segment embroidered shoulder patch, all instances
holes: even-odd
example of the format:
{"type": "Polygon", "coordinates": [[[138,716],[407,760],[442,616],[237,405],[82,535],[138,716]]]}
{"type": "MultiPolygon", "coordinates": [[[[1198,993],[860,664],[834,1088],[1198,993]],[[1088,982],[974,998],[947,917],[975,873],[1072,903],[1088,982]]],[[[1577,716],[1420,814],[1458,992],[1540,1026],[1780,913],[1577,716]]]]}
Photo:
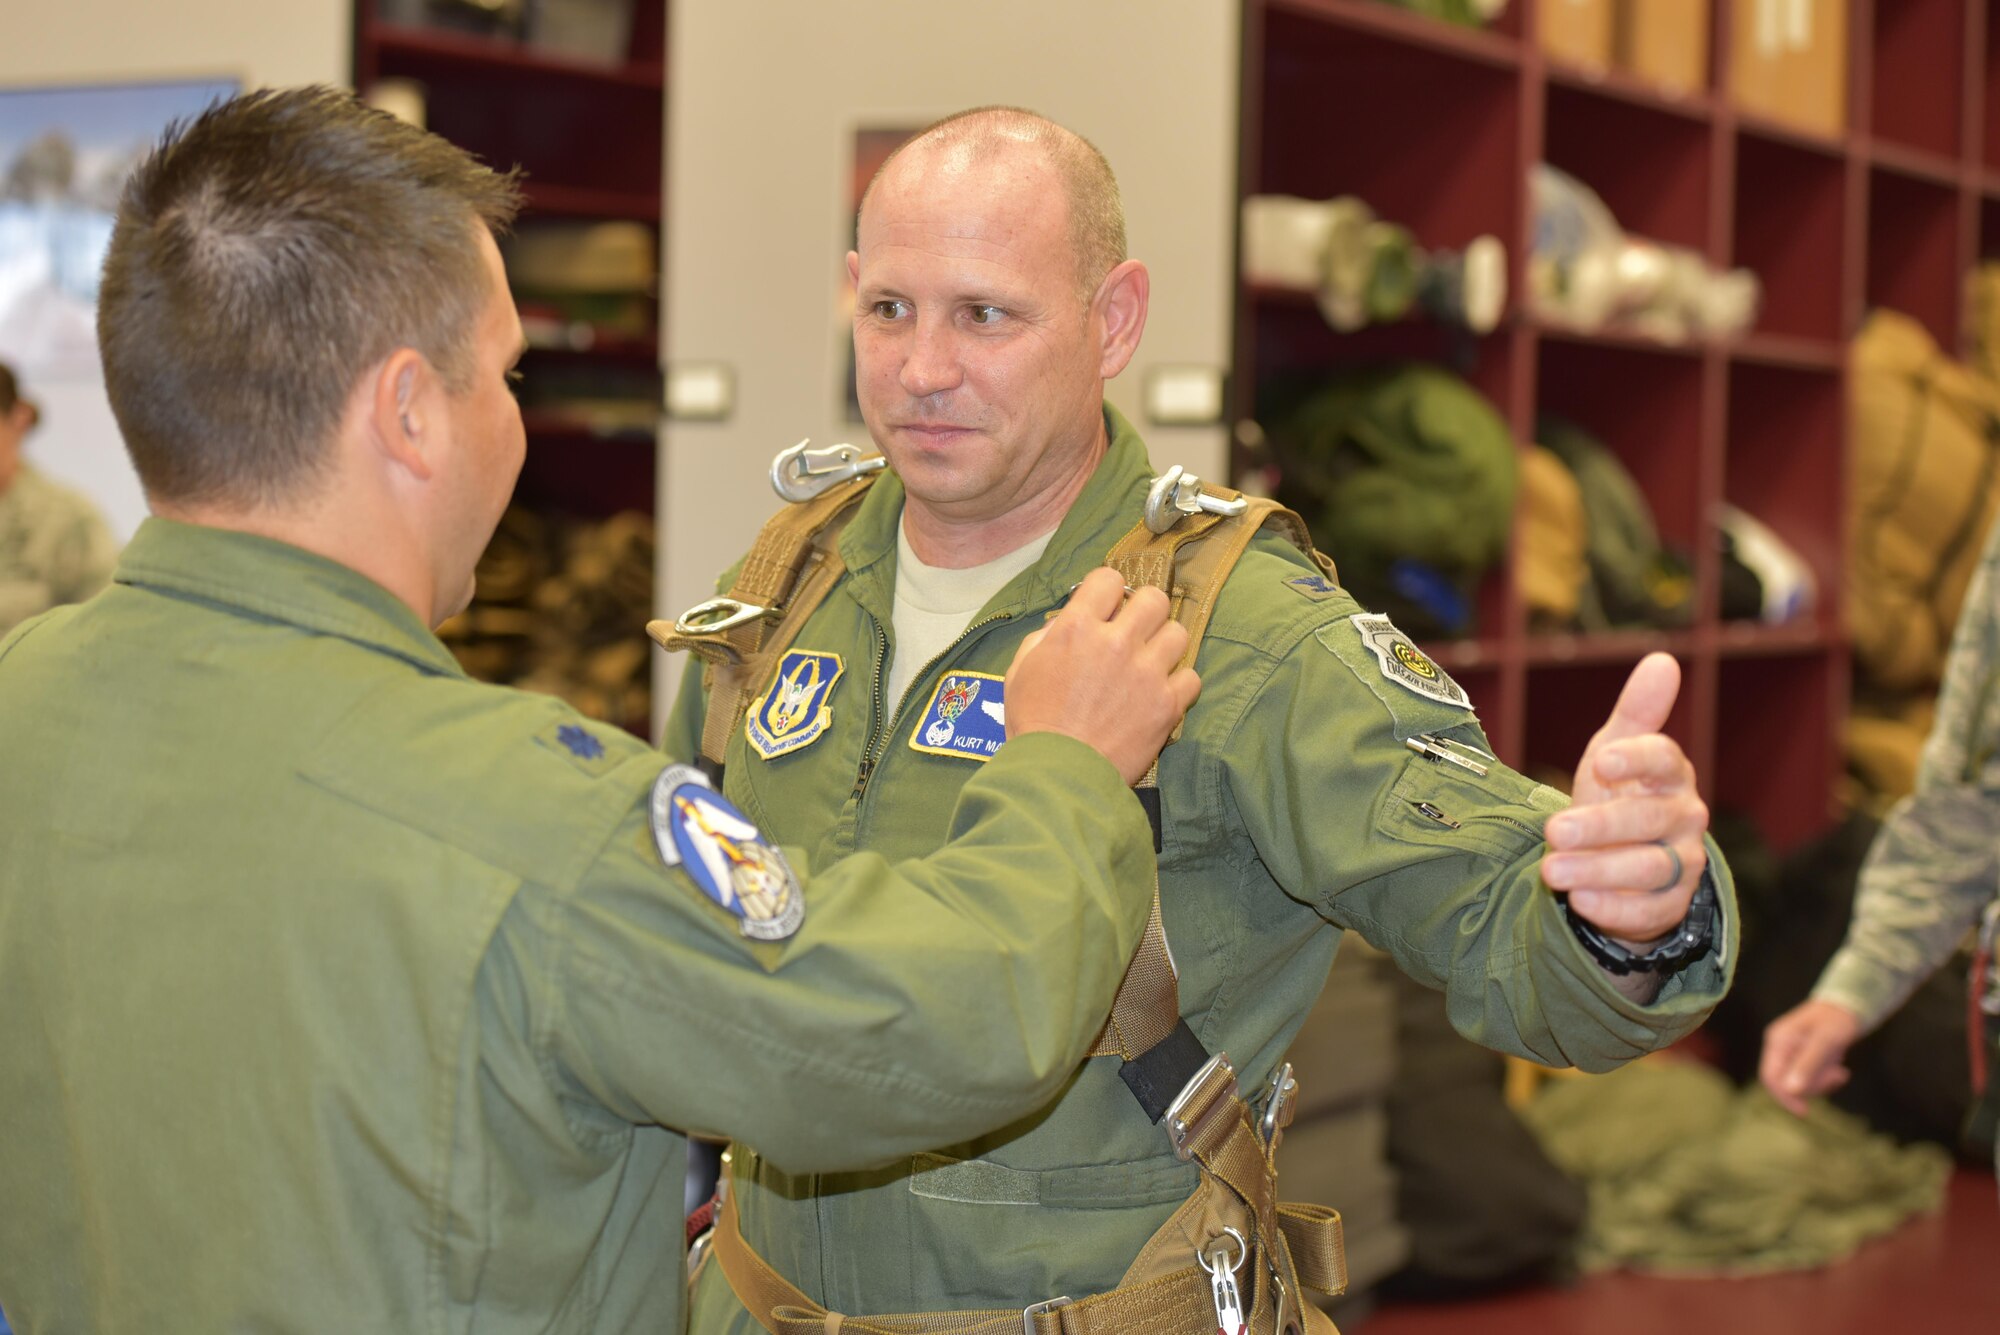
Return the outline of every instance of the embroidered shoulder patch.
{"type": "Polygon", "coordinates": [[[994,755],[1006,738],[1004,677],[971,672],[947,672],[908,740],[914,751],[986,762],[994,755]]]}
{"type": "Polygon", "coordinates": [[[1340,594],[1342,590],[1338,586],[1321,574],[1309,574],[1287,579],[1285,585],[1311,600],[1318,601],[1340,594]]]}
{"type": "Polygon", "coordinates": [[[1409,638],[1396,628],[1387,615],[1363,613],[1349,618],[1366,648],[1372,652],[1380,665],[1381,675],[1417,695],[1470,712],[1472,703],[1465,691],[1434,662],[1421,652],[1409,638]]]}
{"type": "Polygon", "coordinates": [[[782,940],[797,931],[806,913],[798,878],[784,855],[692,766],[671,764],[658,775],[650,799],[650,820],[656,847],[665,866],[681,868],[706,896],[737,918],[743,936],[762,941],[782,940]]]}
{"type": "Polygon", "coordinates": [[[753,750],[767,760],[799,750],[821,737],[833,721],[829,698],[844,669],[843,659],[835,653],[796,649],[785,653],[766,693],[753,702],[745,721],[746,739],[753,750]]]}

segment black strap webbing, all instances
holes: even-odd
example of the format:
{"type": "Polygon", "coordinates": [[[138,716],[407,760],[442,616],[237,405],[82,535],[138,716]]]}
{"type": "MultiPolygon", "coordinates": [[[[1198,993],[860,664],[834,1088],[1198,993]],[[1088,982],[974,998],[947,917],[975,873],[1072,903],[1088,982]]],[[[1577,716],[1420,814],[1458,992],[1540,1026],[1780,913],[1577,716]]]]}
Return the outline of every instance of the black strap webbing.
{"type": "Polygon", "coordinates": [[[1158,1123],[1174,1100],[1188,1083],[1209,1061],[1210,1055],[1183,1018],[1166,1038],[1138,1057],[1121,1064],[1120,1075],[1153,1123],[1158,1123]]]}

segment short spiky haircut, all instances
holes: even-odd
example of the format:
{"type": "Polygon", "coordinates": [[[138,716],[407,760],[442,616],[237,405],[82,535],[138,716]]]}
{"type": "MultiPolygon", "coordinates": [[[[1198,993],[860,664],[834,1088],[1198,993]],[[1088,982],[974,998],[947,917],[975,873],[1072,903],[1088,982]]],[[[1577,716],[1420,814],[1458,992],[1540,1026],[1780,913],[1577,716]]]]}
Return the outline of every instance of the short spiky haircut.
{"type": "Polygon", "coordinates": [[[169,129],[125,186],[104,268],[97,322],[108,396],[147,494],[173,502],[255,507],[304,500],[324,476],[339,418],[360,375],[401,346],[413,347],[431,360],[454,392],[470,384],[476,321],[491,292],[475,229],[504,232],[519,209],[518,173],[497,173],[447,142],[325,86],[259,91],[225,101],[169,129]]]}
{"type": "Polygon", "coordinates": [[[1077,261],[1079,284],[1087,301],[1108,273],[1128,257],[1125,221],[1119,189],[1108,160],[1089,140],[1033,111],[1018,107],[994,105],[968,109],[935,121],[892,152],[873,176],[862,200],[862,210],[892,162],[911,150],[967,145],[980,152],[998,152],[1011,145],[1030,145],[1042,152],[1062,183],[1068,210],[1068,229],[1077,261]]]}

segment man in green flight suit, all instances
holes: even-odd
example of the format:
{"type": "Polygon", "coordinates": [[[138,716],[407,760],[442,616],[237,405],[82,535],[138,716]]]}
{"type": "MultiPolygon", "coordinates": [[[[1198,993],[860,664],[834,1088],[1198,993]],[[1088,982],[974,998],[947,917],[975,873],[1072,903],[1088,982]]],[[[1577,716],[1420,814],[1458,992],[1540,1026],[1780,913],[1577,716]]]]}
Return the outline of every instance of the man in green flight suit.
{"type": "MultiPolygon", "coordinates": [[[[1687,757],[1661,730],[1678,690],[1678,667],[1663,654],[1643,661],[1578,765],[1573,804],[1495,762],[1465,693],[1382,618],[1369,616],[1292,545],[1265,530],[1232,568],[1199,646],[1204,695],[1160,760],[1160,900],[1183,1021],[1206,1055],[1228,1054],[1246,1097],[1266,1086],[1351,928],[1447,995],[1454,1024],[1477,1041],[1550,1064],[1604,1070],[1684,1036],[1720,999],[1735,959],[1733,900],[1687,757]]],[[[1103,385],[1135,355],[1148,309],[1148,271],[1127,255],[1115,183],[1100,153],[1069,131],[1018,109],[984,108],[941,121],[899,149],[864,196],[851,273],[860,405],[888,465],[838,537],[845,573],[791,638],[777,678],[812,659],[838,668],[831,721],[802,744],[765,726],[773,683],[756,681],[746,721],[727,736],[723,788],[753,819],[828,858],[862,848],[892,859],[923,854],[946,837],[953,793],[982,774],[1011,701],[1000,675],[1022,638],[1139,522],[1156,471],[1134,429],[1103,401],[1103,385]]],[[[822,1329],[877,1331],[1125,1329],[1163,1335],[1237,1329],[1235,1300],[1192,1270],[1243,1258],[1200,1202],[1210,1176],[1176,1152],[1175,1116],[1145,1107],[1119,1061],[1100,1056],[1081,1064],[1059,1098],[1000,1132],[910,1157],[895,1171],[800,1176],[739,1141],[714,1247],[696,1278],[691,1321],[698,1335],[822,1329]],[[1084,1310],[1090,1295],[1138,1295],[1171,1282],[1190,1289],[1179,1318],[1124,1324],[1084,1310]]],[[[697,754],[707,711],[701,674],[690,671],[664,743],[670,755],[697,754]]],[[[1249,1324],[1264,1335],[1287,1296],[1277,1282],[1249,1324]]]]}
{"type": "Polygon", "coordinates": [[[153,509],[101,597],[33,619],[0,642],[0,1265],[0,1303],[18,1331],[679,1331],[685,1314],[684,1127],[747,1136],[794,1171],[852,1170],[1009,1122],[1051,1099],[1090,1045],[1146,922],[1152,875],[1148,822],[1131,791],[1195,692],[1164,597],[1122,600],[1116,575],[1099,571],[1012,670],[1014,733],[982,781],[952,793],[949,838],[917,860],[782,852],[693,771],[553,700],[469,681],[430,629],[459,608],[524,459],[524,427],[507,383],[524,343],[493,236],[516,210],[516,185],[447,144],[329,89],[247,94],[173,130],[128,184],[107,258],[99,323],[107,389],[153,509]]]}

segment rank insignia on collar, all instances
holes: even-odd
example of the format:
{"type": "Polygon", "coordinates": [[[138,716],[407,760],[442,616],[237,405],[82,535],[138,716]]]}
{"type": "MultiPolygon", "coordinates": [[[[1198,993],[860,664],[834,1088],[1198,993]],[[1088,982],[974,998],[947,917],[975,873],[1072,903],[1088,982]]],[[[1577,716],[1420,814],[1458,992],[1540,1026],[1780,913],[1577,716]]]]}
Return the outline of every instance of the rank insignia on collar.
{"type": "Polygon", "coordinates": [[[1472,710],[1470,698],[1460,686],[1416,647],[1410,638],[1397,629],[1385,614],[1360,614],[1349,618],[1365,645],[1377,658],[1383,676],[1417,695],[1466,710],[1472,710]]]}
{"type": "Polygon", "coordinates": [[[1338,586],[1321,574],[1308,574],[1285,580],[1286,585],[1306,597],[1316,601],[1340,594],[1342,590],[1338,586]]]}
{"type": "Polygon", "coordinates": [[[1006,740],[1004,677],[972,672],[947,672],[908,740],[910,748],[916,751],[983,762],[989,760],[1006,740]]]}
{"type": "Polygon", "coordinates": [[[704,894],[738,919],[744,937],[775,942],[796,933],[806,913],[798,878],[782,853],[692,766],[672,765],[660,772],[650,798],[650,822],[661,860],[669,867],[680,867],[704,894]]]}
{"type": "Polygon", "coordinates": [[[799,750],[821,737],[833,721],[829,701],[833,687],[845,669],[839,654],[808,650],[791,650],[783,656],[769,689],[752,704],[745,721],[746,738],[752,749],[767,760],[799,750]]]}

